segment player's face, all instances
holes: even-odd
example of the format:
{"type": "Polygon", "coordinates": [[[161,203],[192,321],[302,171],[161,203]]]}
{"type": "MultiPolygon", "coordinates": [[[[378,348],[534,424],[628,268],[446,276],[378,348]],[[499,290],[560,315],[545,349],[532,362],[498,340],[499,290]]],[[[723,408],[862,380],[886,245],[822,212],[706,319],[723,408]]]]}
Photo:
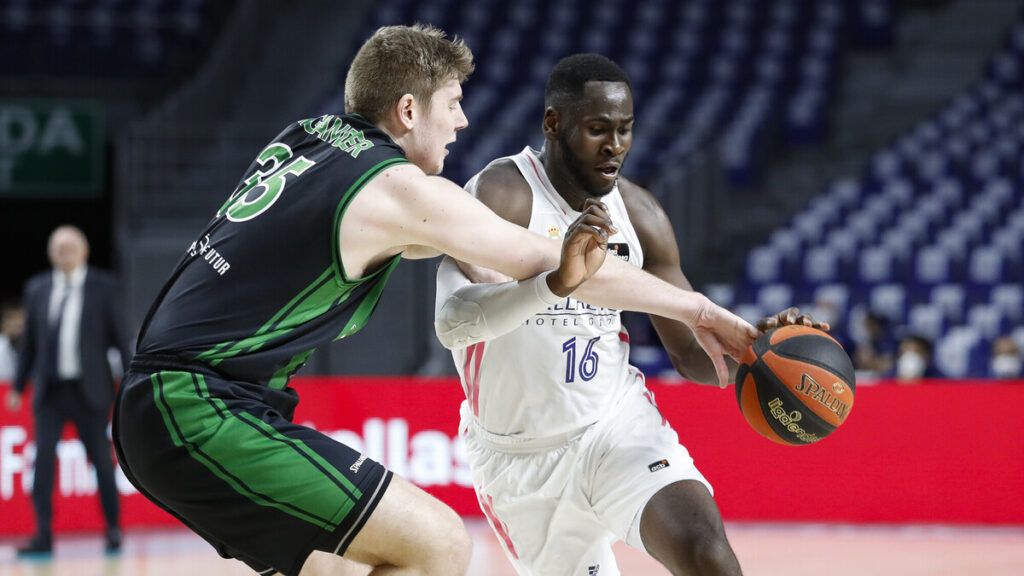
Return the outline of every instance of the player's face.
{"type": "Polygon", "coordinates": [[[416,129],[415,145],[407,152],[408,158],[428,174],[437,174],[442,171],[445,158],[448,154],[447,146],[456,141],[456,133],[468,126],[468,121],[461,107],[462,89],[458,81],[453,79],[447,82],[433,94],[427,111],[422,117],[422,122],[416,129]]]}
{"type": "Polygon", "coordinates": [[[631,147],[634,118],[632,94],[627,84],[619,82],[588,82],[584,89],[584,96],[579,106],[564,115],[565,129],[559,131],[558,142],[569,171],[578,186],[592,196],[604,196],[612,190],[618,178],[623,163],[631,147]]]}

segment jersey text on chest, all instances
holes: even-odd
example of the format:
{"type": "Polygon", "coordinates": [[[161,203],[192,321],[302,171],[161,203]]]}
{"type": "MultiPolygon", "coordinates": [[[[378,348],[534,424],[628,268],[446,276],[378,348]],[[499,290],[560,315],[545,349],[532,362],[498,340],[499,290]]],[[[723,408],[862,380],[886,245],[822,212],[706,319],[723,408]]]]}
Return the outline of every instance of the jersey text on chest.
{"type": "Polygon", "coordinates": [[[524,326],[576,327],[585,326],[601,328],[612,328],[619,319],[619,312],[612,309],[594,306],[570,297],[567,297],[559,303],[550,306],[544,311],[536,314],[524,322],[524,326]]]}

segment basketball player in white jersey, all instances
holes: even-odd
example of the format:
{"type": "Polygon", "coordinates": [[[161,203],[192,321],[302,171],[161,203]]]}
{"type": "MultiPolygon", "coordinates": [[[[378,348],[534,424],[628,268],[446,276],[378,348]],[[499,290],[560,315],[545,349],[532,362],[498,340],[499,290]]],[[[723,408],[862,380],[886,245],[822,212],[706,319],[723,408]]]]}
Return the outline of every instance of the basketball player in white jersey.
{"type": "MultiPolygon", "coordinates": [[[[710,486],[658,410],[640,372],[628,364],[628,338],[617,311],[553,295],[542,275],[519,283],[491,271],[445,259],[438,272],[436,330],[443,344],[452,350],[467,397],[461,409],[463,435],[480,505],[519,575],[609,576],[618,573],[610,545],[618,539],[648,552],[675,574],[738,575],[741,569],[726,538],[710,486]]],[[[609,252],[682,289],[693,290],[682,273],[673,227],[652,194],[618,175],[631,143],[634,104],[627,76],[616,64],[599,55],[583,54],[561,60],[550,75],[545,93],[544,148],[538,152],[528,147],[516,155],[494,161],[467,184],[467,189],[502,217],[543,236],[560,239],[579,214],[596,206],[609,216],[616,231],[608,238],[609,252]]],[[[685,324],[652,315],[651,319],[679,372],[694,381],[723,384],[714,366],[685,324]]],[[[761,330],[796,322],[822,327],[793,308],[760,323],[761,330]]],[[[730,363],[730,381],[735,375],[735,363],[730,363]]]]}

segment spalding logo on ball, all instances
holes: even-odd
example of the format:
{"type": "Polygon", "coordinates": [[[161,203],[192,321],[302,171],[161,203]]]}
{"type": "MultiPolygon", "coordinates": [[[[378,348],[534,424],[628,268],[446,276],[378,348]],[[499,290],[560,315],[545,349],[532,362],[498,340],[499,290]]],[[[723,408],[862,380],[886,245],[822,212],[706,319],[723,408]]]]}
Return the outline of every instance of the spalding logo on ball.
{"type": "Polygon", "coordinates": [[[846,420],[854,403],[855,377],[852,362],[840,344],[824,331],[797,325],[773,329],[757,338],[742,356],[736,379],[736,391],[741,412],[754,430],[772,441],[786,445],[802,445],[814,443],[829,435],[846,420]]]}

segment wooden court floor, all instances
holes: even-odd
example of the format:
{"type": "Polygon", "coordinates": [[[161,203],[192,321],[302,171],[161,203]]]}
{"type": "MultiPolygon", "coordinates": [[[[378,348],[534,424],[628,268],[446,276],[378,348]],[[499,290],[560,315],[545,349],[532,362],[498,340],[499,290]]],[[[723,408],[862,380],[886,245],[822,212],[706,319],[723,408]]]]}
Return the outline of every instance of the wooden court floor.
{"type": "MultiPolygon", "coordinates": [[[[1024,576],[1024,528],[884,527],[803,525],[727,524],[727,532],[747,576],[1024,576]]],[[[220,559],[204,541],[184,530],[126,533],[124,549],[119,556],[104,556],[100,536],[70,536],[58,539],[52,560],[18,560],[14,552],[17,541],[0,539],[0,576],[205,576],[209,575],[240,576],[253,574],[244,564],[220,559]]],[[[475,543],[469,576],[510,576],[514,574],[505,560],[495,539],[483,520],[467,521],[475,543]]],[[[619,544],[616,550],[623,575],[662,576],[669,573],[644,554],[619,544]]]]}

